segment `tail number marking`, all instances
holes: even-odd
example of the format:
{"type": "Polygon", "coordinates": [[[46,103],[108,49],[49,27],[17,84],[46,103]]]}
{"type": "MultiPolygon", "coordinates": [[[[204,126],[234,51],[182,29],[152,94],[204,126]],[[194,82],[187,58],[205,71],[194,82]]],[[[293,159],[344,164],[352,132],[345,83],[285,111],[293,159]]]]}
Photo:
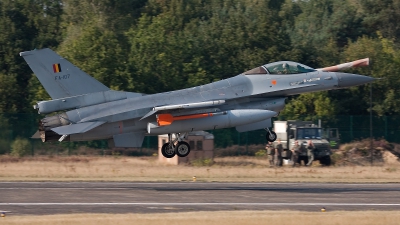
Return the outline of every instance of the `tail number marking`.
{"type": "Polygon", "coordinates": [[[55,76],[55,80],[65,80],[70,78],[70,74],[65,74],[67,75],[63,75],[55,76]]]}

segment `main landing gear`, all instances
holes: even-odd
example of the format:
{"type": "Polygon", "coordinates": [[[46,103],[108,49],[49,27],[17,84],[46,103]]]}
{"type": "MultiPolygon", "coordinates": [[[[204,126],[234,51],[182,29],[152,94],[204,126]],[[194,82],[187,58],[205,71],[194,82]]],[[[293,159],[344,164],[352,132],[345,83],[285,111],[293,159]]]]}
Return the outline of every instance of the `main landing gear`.
{"type": "Polygon", "coordinates": [[[267,131],[266,138],[268,142],[274,142],[277,138],[277,134],[273,131],[272,131],[267,128],[265,130],[267,131]]]}
{"type": "Polygon", "coordinates": [[[168,133],[168,142],[163,145],[161,149],[161,152],[163,156],[167,158],[171,158],[177,155],[180,157],[186,157],[190,152],[190,147],[188,143],[183,141],[188,133],[184,133],[182,136],[179,132],[175,134],[175,138],[176,139],[172,140],[172,135],[168,133]]]}

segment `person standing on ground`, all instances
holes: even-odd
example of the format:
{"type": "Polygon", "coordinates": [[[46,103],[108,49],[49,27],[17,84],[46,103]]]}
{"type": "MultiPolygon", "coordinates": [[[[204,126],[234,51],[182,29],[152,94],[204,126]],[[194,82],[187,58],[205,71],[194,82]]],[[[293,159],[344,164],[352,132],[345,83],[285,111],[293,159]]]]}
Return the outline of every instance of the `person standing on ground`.
{"type": "Polygon", "coordinates": [[[275,160],[276,166],[281,166],[283,165],[283,161],[282,157],[283,147],[281,143],[281,140],[279,139],[277,140],[276,151],[275,160]]]}
{"type": "Polygon", "coordinates": [[[291,159],[293,163],[292,166],[295,167],[299,162],[298,163],[299,158],[299,154],[301,150],[301,146],[299,144],[297,140],[296,140],[294,145],[292,149],[291,148],[292,153],[292,157],[291,159]]]}
{"type": "Polygon", "coordinates": [[[308,162],[306,166],[311,166],[314,159],[314,153],[315,147],[312,141],[313,140],[309,140],[306,148],[307,150],[308,162]]]}
{"type": "Polygon", "coordinates": [[[268,142],[268,143],[265,148],[267,151],[268,158],[270,166],[270,167],[274,167],[275,163],[274,162],[275,149],[272,143],[273,142],[268,142]]]}

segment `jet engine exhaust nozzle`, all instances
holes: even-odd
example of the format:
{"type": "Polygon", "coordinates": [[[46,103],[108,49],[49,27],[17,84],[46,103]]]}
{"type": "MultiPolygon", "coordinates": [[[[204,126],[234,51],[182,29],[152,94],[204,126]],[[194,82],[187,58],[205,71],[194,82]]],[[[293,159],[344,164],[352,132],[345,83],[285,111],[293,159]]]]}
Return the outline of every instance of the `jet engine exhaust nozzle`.
{"type": "Polygon", "coordinates": [[[59,114],[52,116],[46,117],[40,120],[39,123],[39,131],[40,137],[42,140],[42,142],[52,141],[56,141],[62,136],[52,131],[51,129],[56,127],[68,125],[70,124],[68,117],[66,113],[61,113],[63,114],[59,114]]]}

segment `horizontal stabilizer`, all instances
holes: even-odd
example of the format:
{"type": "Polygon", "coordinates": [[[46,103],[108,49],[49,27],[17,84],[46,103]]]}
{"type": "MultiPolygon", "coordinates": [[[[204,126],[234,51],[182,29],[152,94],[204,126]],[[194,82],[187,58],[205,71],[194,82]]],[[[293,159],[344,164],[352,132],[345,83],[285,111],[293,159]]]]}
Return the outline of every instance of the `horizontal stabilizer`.
{"type": "Polygon", "coordinates": [[[80,133],[84,133],[101,125],[107,122],[104,121],[98,121],[94,122],[87,122],[75,124],[68,125],[54,128],[50,129],[57,133],[61,135],[67,135],[80,133]]]}
{"type": "Polygon", "coordinates": [[[113,135],[114,143],[115,147],[141,147],[144,139],[144,135],[145,133],[144,131],[140,131],[138,132],[134,132],[126,133],[115,135],[113,135]]]}

